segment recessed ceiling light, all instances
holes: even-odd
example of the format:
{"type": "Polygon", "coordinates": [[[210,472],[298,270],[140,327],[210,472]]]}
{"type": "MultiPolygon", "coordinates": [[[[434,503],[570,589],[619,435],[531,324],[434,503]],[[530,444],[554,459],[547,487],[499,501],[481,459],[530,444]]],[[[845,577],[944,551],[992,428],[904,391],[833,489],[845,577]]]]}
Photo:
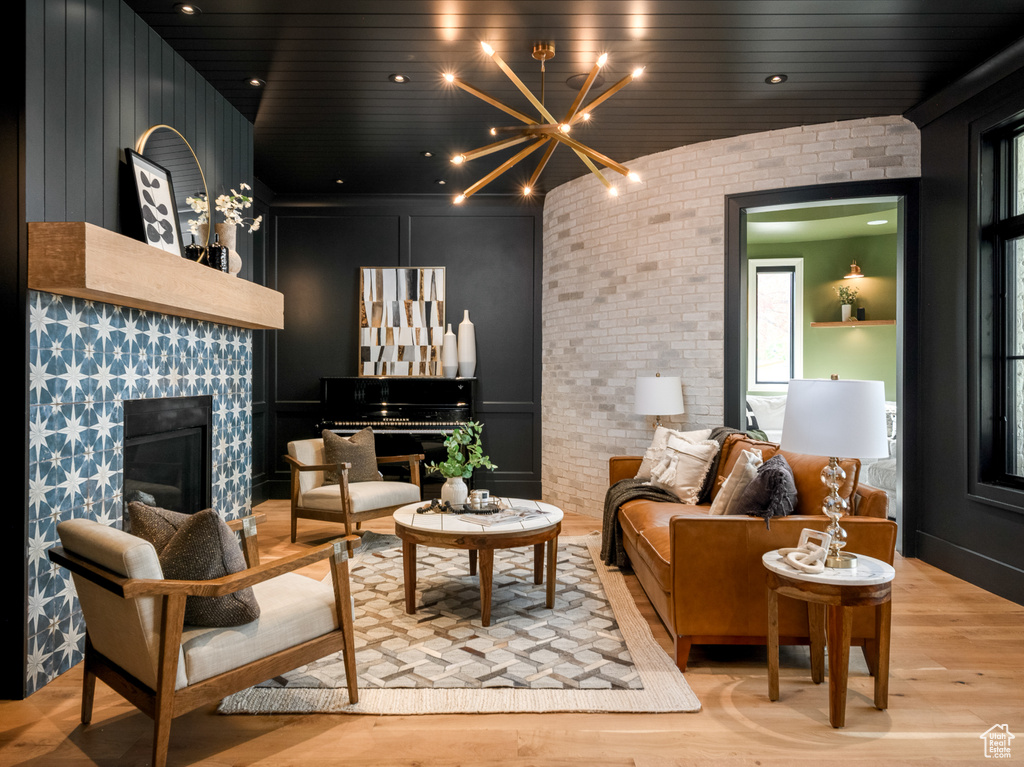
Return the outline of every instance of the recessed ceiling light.
{"type": "MultiPolygon", "coordinates": [[[[588,77],[588,73],[581,73],[568,77],[565,81],[568,87],[577,91],[582,87],[588,77]]],[[[591,86],[592,89],[598,89],[604,84],[605,80],[602,74],[597,74],[591,86]]]]}
{"type": "Polygon", "coordinates": [[[339,185],[344,183],[344,180],[342,179],[336,179],[335,183],[339,185]]]}
{"type": "Polygon", "coordinates": [[[447,183],[445,179],[437,179],[436,181],[435,179],[435,184],[440,185],[446,185],[446,183],[447,183]]]}
{"type": "Polygon", "coordinates": [[[202,13],[201,9],[195,5],[186,3],[182,3],[174,6],[177,11],[182,14],[191,16],[198,15],[202,13]]]}
{"type": "Polygon", "coordinates": [[[433,157],[433,152],[428,150],[427,150],[420,152],[421,156],[428,158],[433,157]]]}
{"type": "Polygon", "coordinates": [[[254,88],[258,88],[262,87],[266,85],[266,81],[260,78],[256,77],[252,77],[246,80],[247,84],[254,88]]]}
{"type": "Polygon", "coordinates": [[[889,223],[887,219],[881,219],[877,220],[868,221],[866,225],[872,226],[876,226],[885,224],[889,223]]]}
{"type": "Polygon", "coordinates": [[[768,84],[780,84],[785,82],[788,80],[788,76],[784,74],[774,74],[765,78],[765,82],[768,84]]]}
{"type": "Polygon", "coordinates": [[[388,77],[389,80],[395,83],[407,83],[411,80],[408,76],[401,74],[390,74],[388,77]]]}

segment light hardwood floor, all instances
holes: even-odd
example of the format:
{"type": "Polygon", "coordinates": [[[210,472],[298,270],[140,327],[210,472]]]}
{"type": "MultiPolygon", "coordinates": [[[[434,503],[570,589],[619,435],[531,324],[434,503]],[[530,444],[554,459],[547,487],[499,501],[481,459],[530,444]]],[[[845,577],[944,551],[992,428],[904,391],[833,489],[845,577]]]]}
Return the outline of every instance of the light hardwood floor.
{"type": "MultiPolygon", "coordinates": [[[[686,677],[704,706],[697,714],[586,714],[440,715],[416,717],[321,715],[221,716],[211,707],[174,720],[168,764],[391,767],[481,765],[509,767],[583,765],[594,767],[667,767],[679,765],[813,765],[837,763],[876,766],[919,762],[984,763],[980,735],[994,724],[1006,724],[1018,737],[1013,756],[1024,761],[1024,609],[915,560],[898,560],[893,599],[892,655],[889,709],[882,713],[871,706],[872,685],[859,650],[853,650],[846,728],[834,731],[828,724],[828,688],[811,684],[806,648],[783,648],[780,701],[768,702],[764,648],[739,647],[694,648],[686,677]]],[[[92,725],[83,728],[79,721],[81,672],[77,667],[23,702],[0,702],[0,765],[147,765],[152,735],[151,721],[99,682],[92,725]]],[[[266,559],[296,550],[287,538],[287,503],[275,500],[257,507],[270,518],[261,528],[261,551],[266,559]]],[[[660,643],[669,651],[669,637],[633,578],[631,588],[660,643]]],[[[336,526],[300,521],[298,548],[330,537],[336,526]]],[[[597,520],[571,514],[564,523],[563,535],[581,535],[600,528],[597,520]]],[[[366,527],[387,533],[391,521],[377,520],[366,527]]],[[[326,573],[323,565],[306,572],[317,578],[326,573]]]]}

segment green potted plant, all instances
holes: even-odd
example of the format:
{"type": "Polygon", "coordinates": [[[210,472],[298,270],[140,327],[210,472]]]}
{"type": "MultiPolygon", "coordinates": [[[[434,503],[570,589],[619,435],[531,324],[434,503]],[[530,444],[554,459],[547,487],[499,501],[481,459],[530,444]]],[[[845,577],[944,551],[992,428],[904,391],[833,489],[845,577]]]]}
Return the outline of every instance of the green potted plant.
{"type": "Polygon", "coordinates": [[[834,288],[840,300],[842,312],[841,318],[844,323],[851,320],[852,308],[856,301],[859,290],[856,286],[841,284],[834,288]]]}
{"type": "Polygon", "coordinates": [[[469,478],[475,468],[494,469],[498,467],[482,452],[481,435],[483,425],[478,422],[467,422],[460,427],[455,428],[443,443],[447,451],[447,459],[442,462],[427,463],[425,467],[428,472],[436,472],[447,479],[441,491],[441,500],[455,504],[464,504],[468,496],[468,489],[464,480],[469,478]]]}

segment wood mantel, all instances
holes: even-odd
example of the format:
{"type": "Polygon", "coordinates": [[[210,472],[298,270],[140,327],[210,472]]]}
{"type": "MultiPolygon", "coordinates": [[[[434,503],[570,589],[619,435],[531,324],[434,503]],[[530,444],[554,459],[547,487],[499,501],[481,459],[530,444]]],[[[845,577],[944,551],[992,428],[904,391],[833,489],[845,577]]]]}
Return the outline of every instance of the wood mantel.
{"type": "Polygon", "coordinates": [[[254,329],[283,329],[283,295],[276,291],[173,255],[139,241],[85,222],[30,222],[28,226],[28,285],[30,289],[77,297],[171,315],[254,329]]]}

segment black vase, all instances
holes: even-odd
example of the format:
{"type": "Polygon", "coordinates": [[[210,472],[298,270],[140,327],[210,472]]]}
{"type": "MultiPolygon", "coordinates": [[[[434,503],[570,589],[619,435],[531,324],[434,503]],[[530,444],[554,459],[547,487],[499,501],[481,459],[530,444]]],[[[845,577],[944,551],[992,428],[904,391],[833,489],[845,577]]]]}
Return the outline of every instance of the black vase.
{"type": "Polygon", "coordinates": [[[229,257],[229,251],[227,247],[220,244],[219,239],[219,235],[215,233],[213,242],[207,248],[207,261],[209,266],[225,273],[228,273],[229,257]]]}
{"type": "Polygon", "coordinates": [[[201,260],[204,250],[202,247],[195,242],[195,237],[194,233],[191,237],[191,243],[184,248],[184,257],[191,261],[198,262],[201,260]]]}

